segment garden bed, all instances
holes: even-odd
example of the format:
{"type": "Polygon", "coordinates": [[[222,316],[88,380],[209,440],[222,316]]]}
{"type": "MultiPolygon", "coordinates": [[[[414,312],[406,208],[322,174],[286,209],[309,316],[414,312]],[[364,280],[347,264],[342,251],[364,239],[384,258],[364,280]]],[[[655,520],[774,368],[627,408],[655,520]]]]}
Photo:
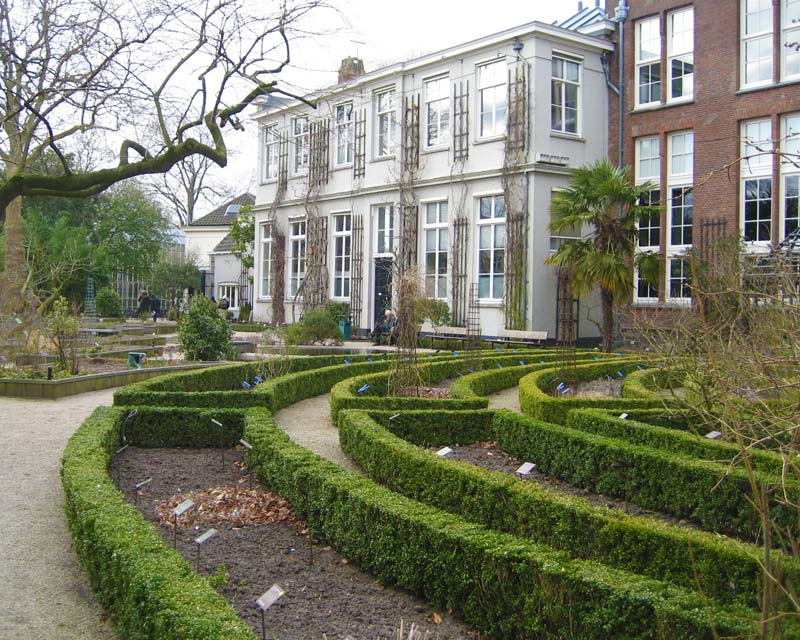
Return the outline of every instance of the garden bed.
{"type": "MultiPolygon", "coordinates": [[[[423,601],[400,591],[382,586],[329,547],[314,546],[312,565],[307,530],[303,523],[295,519],[284,502],[274,508],[285,520],[277,522],[231,526],[208,520],[214,509],[204,508],[205,516],[193,516],[189,527],[178,526],[177,547],[191,564],[196,562],[196,546],[192,540],[212,526],[220,533],[202,546],[199,573],[211,579],[241,617],[261,637],[261,617],[254,601],[275,582],[287,592],[265,615],[267,638],[295,639],[350,638],[369,640],[390,637],[402,621],[407,628],[411,623],[439,638],[473,638],[477,635],[446,612],[436,611],[423,601]]],[[[146,519],[157,525],[159,504],[165,511],[179,498],[198,496],[197,492],[214,487],[248,487],[249,479],[242,465],[242,451],[226,449],[224,471],[220,449],[144,449],[129,447],[115,458],[109,470],[129,502],[134,502],[136,483],[152,478],[141,490],[137,502],[146,519]]],[[[167,546],[173,544],[173,527],[168,522],[157,527],[167,546]]],[[[225,494],[219,490],[220,502],[225,494]]]]}

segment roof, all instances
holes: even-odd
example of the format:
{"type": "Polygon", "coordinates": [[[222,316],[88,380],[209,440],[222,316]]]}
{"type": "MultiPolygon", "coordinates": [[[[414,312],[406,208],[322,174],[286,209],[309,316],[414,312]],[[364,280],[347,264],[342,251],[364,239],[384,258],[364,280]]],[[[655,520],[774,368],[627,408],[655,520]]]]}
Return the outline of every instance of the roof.
{"type": "Polygon", "coordinates": [[[238,211],[230,214],[225,214],[230,205],[255,205],[255,196],[249,192],[245,192],[227,201],[223,204],[204,216],[192,221],[188,226],[229,226],[232,219],[238,215],[238,211]]]}
{"type": "MultiPolygon", "coordinates": [[[[500,42],[509,41],[529,34],[564,40],[601,50],[614,51],[614,45],[606,39],[592,33],[584,33],[572,28],[566,28],[561,24],[551,25],[533,21],[440,50],[408,60],[391,64],[376,70],[370,71],[346,81],[308,93],[304,99],[312,101],[332,97],[338,93],[351,92],[357,88],[399,74],[413,73],[417,70],[440,63],[446,59],[456,59],[470,52],[494,46],[500,42]]],[[[259,120],[293,108],[302,103],[299,99],[292,99],[287,102],[282,101],[261,102],[257,111],[252,116],[254,120],[259,120]]],[[[605,20],[605,14],[598,9],[605,20]]]]}
{"type": "Polygon", "coordinates": [[[589,27],[598,23],[602,23],[610,19],[603,10],[596,1],[595,6],[582,7],[582,3],[579,3],[579,11],[571,17],[556,23],[557,26],[574,31],[583,32],[589,27]]]}
{"type": "Polygon", "coordinates": [[[234,247],[234,241],[231,233],[228,233],[213,249],[210,253],[231,253],[234,247]]]}

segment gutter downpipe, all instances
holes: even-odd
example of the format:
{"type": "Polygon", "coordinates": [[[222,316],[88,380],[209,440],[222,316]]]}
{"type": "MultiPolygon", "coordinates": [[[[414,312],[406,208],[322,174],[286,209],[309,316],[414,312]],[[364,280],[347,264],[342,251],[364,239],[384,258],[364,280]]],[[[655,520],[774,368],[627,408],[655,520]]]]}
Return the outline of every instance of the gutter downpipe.
{"type": "MultiPolygon", "coordinates": [[[[614,20],[619,24],[619,54],[618,77],[619,88],[618,99],[619,103],[618,110],[618,166],[621,171],[624,165],[624,128],[625,86],[625,23],[629,14],[629,8],[626,0],[620,0],[615,11],[615,16],[614,20]]],[[[616,329],[616,340],[619,344],[622,340],[621,329],[621,316],[618,308],[615,319],[616,329]]]]}

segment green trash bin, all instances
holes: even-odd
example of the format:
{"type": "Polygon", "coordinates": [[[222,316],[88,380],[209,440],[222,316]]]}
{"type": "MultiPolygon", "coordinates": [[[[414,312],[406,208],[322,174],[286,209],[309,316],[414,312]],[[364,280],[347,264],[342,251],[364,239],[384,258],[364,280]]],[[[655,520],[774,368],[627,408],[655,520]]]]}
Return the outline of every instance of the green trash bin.
{"type": "Polygon", "coordinates": [[[128,366],[134,368],[141,368],[142,361],[146,354],[141,352],[128,352],[128,366]]]}
{"type": "Polygon", "coordinates": [[[352,337],[352,321],[350,315],[343,315],[339,317],[339,329],[342,335],[344,340],[350,340],[352,337]]]}

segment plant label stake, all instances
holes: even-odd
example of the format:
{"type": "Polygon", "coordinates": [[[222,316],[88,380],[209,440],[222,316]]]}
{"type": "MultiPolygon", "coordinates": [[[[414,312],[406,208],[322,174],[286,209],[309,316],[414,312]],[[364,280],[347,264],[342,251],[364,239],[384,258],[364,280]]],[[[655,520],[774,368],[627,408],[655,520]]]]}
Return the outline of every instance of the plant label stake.
{"type": "MultiPolygon", "coordinates": [[[[120,486],[120,477],[122,462],[121,460],[117,460],[117,466],[116,473],[117,485],[120,486]]],[[[117,456],[128,448],[129,445],[126,443],[115,452],[117,456]]]]}
{"type": "MultiPolygon", "coordinates": [[[[225,456],[224,444],[221,444],[221,457],[222,471],[224,471],[225,465],[225,461],[224,454],[225,456]]],[[[221,429],[223,428],[223,424],[220,422],[212,418],[211,421],[212,423],[221,429]]]]}
{"type": "Polygon", "coordinates": [[[439,456],[444,457],[448,455],[454,451],[449,447],[446,447],[446,446],[436,452],[436,455],[439,456]]]}
{"type": "Polygon", "coordinates": [[[712,431],[708,433],[707,433],[705,437],[709,439],[714,440],[721,438],[722,434],[721,432],[717,431],[712,431]]]}
{"type": "Polygon", "coordinates": [[[262,636],[263,640],[266,640],[265,611],[270,607],[281,597],[286,593],[278,584],[273,584],[268,591],[263,594],[256,602],[256,606],[261,610],[262,630],[262,636]]]}
{"type": "Polygon", "coordinates": [[[528,476],[536,467],[535,463],[528,462],[524,462],[516,471],[516,473],[521,476],[528,476]]]}
{"type": "Polygon", "coordinates": [[[200,560],[200,551],[201,545],[213,537],[218,533],[216,529],[211,528],[193,541],[196,545],[196,558],[195,569],[199,574],[200,560]]]}
{"type": "MultiPolygon", "coordinates": [[[[247,463],[248,475],[248,488],[252,490],[253,478],[252,468],[248,461],[246,457],[245,459],[247,463]]],[[[248,452],[253,450],[252,445],[244,439],[240,439],[239,442],[248,452]]]]}
{"type": "Polygon", "coordinates": [[[134,493],[135,498],[134,502],[138,507],[138,499],[141,488],[146,485],[152,481],[152,477],[149,477],[141,482],[135,485],[135,495],[134,493]]]}
{"type": "Polygon", "coordinates": [[[186,499],[178,505],[173,509],[174,518],[173,522],[174,526],[173,545],[174,549],[177,549],[177,525],[178,517],[184,513],[190,508],[195,505],[192,499],[186,499]]]}
{"type": "Polygon", "coordinates": [[[620,419],[625,420],[628,418],[628,413],[623,413],[619,415],[619,417],[620,419]]]}

